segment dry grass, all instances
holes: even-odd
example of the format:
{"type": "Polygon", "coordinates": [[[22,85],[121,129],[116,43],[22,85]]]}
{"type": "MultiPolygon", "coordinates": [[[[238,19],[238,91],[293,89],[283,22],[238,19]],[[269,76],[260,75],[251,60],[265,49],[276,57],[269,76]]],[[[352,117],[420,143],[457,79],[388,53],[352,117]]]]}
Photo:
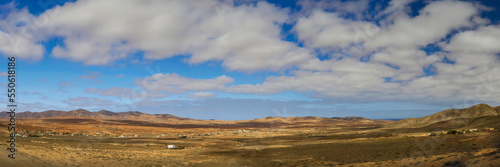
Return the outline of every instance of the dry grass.
{"type": "MultiPolygon", "coordinates": [[[[397,135],[379,128],[383,123],[377,122],[325,123],[320,121],[282,124],[254,124],[267,126],[255,126],[222,127],[206,126],[200,127],[198,123],[192,124],[185,123],[180,127],[176,124],[73,118],[66,120],[62,118],[53,118],[49,119],[26,119],[19,121],[18,129],[46,132],[44,137],[17,137],[18,152],[16,161],[7,158],[8,151],[0,151],[0,162],[7,166],[149,166],[446,166],[500,166],[500,133],[479,132],[461,135],[456,135],[411,137],[407,134],[401,133],[397,135]],[[91,136],[47,135],[47,131],[56,132],[99,134],[109,133],[111,136],[91,136]],[[167,144],[183,145],[186,149],[165,149],[167,144]],[[118,134],[132,135],[138,133],[141,137],[114,137],[118,134]],[[303,123],[310,127],[302,127],[303,123]],[[179,134],[188,136],[183,138],[179,134]]],[[[8,136],[5,130],[0,136],[0,140],[6,141],[8,136]]],[[[0,147],[7,148],[6,142],[1,142],[0,147]]]]}

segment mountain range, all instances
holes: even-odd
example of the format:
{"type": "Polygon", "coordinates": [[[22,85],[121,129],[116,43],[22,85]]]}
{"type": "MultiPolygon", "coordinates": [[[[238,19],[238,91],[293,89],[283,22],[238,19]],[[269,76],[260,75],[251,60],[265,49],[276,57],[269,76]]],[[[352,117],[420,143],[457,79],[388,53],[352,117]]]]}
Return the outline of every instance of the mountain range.
{"type": "MultiPolygon", "coordinates": [[[[168,119],[187,120],[191,120],[193,119],[178,117],[173,115],[167,114],[156,114],[152,115],[135,111],[121,112],[117,112],[117,113],[105,110],[101,110],[97,112],[91,112],[87,110],[83,109],[78,109],[76,110],[66,111],[50,110],[42,112],[31,112],[29,111],[16,113],[16,118],[40,118],[63,117],[85,117],[89,118],[112,119],[141,119],[147,118],[145,119],[155,118],[168,119]]],[[[5,111],[0,113],[0,119],[11,118],[5,111]]]]}
{"type": "MultiPolygon", "coordinates": [[[[149,114],[136,111],[120,112],[113,112],[105,110],[101,110],[96,112],[92,112],[84,109],[79,109],[75,110],[67,111],[50,110],[42,112],[31,112],[29,111],[16,113],[16,119],[33,118],[54,118],[77,117],[112,120],[130,120],[154,122],[161,122],[174,124],[191,123],[216,123],[239,122],[270,122],[293,123],[347,123],[351,122],[370,123],[372,122],[377,123],[381,123],[392,122],[387,120],[374,120],[366,118],[353,116],[347,117],[335,117],[329,118],[308,116],[304,117],[273,117],[259,118],[251,120],[233,121],[209,120],[202,120],[180,117],[168,114],[149,114]]],[[[11,117],[4,111],[0,113],[0,119],[7,119],[11,117]]]]}
{"type": "MultiPolygon", "coordinates": [[[[79,117],[106,120],[129,120],[153,122],[159,122],[173,124],[195,123],[199,124],[210,123],[269,123],[269,122],[301,125],[310,124],[320,124],[347,125],[356,123],[371,124],[384,124],[383,128],[390,129],[410,129],[420,131],[430,131],[442,129],[466,128],[483,128],[487,127],[500,128],[500,106],[492,107],[486,104],[479,104],[463,109],[449,109],[427,116],[419,118],[410,118],[397,121],[381,120],[376,120],[360,117],[350,116],[352,117],[331,117],[331,118],[307,116],[308,117],[269,117],[250,120],[234,121],[208,120],[202,120],[180,117],[168,114],[149,114],[136,111],[122,112],[113,112],[104,110],[93,112],[83,109],[64,111],[51,110],[42,112],[21,112],[16,114],[16,119],[31,118],[70,118],[79,117]]],[[[6,111],[0,113],[0,119],[6,119],[10,118],[6,111]]]]}

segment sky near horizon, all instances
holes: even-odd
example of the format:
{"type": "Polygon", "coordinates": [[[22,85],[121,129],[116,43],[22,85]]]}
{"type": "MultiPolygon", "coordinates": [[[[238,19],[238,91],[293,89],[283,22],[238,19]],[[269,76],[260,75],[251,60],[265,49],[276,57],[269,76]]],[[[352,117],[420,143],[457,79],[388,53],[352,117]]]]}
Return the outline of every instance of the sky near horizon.
{"type": "MultiPolygon", "coordinates": [[[[154,114],[166,114],[199,119],[244,120],[272,116],[309,116],[332,117],[357,116],[378,119],[421,117],[450,108],[463,108],[480,103],[496,106],[500,104],[500,1],[446,0],[441,1],[395,0],[303,0],[299,1],[207,0],[191,1],[135,0],[20,1],[0,0],[0,54],[4,66],[0,76],[7,78],[7,57],[16,56],[18,100],[20,111],[71,110],[82,108],[93,111],[106,110],[117,112],[136,111],[154,114]]],[[[5,91],[0,100],[7,103],[6,78],[0,82],[5,91]]]]}

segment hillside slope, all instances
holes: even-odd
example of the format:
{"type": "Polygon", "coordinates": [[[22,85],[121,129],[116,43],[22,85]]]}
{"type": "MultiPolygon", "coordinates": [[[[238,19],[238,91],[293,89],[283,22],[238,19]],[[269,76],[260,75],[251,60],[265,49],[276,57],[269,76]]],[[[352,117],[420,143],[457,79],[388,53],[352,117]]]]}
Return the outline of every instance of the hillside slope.
{"type": "Polygon", "coordinates": [[[495,126],[499,121],[497,121],[500,115],[500,106],[492,107],[486,104],[480,104],[464,109],[450,109],[439,112],[425,117],[417,118],[413,118],[405,119],[391,123],[385,126],[385,128],[397,129],[398,128],[412,128],[435,129],[444,128],[446,127],[451,128],[468,127],[491,126],[495,126]]]}

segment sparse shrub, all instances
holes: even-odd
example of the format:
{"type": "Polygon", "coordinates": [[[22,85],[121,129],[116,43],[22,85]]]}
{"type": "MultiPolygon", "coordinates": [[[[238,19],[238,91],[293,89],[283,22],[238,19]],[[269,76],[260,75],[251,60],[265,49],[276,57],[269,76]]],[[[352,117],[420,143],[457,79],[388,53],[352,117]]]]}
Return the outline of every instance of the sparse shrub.
{"type": "Polygon", "coordinates": [[[452,166],[455,167],[463,167],[465,166],[462,162],[458,161],[449,161],[451,162],[447,162],[442,165],[445,167],[451,166],[450,167],[452,166]]]}
{"type": "Polygon", "coordinates": [[[446,133],[448,134],[457,134],[459,132],[456,130],[451,130],[446,133]]]}

